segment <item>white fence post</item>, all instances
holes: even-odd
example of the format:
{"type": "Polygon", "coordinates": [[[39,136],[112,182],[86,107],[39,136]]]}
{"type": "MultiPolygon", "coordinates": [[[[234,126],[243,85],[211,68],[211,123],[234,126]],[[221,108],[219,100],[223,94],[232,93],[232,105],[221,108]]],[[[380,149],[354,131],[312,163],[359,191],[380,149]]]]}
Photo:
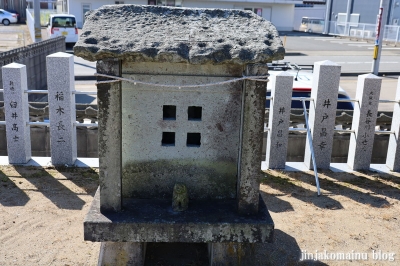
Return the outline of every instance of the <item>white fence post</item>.
{"type": "Polygon", "coordinates": [[[266,154],[266,167],[270,169],[284,169],[286,162],[288,141],[290,118],[291,102],[293,83],[293,76],[288,73],[280,72],[272,82],[271,92],[272,100],[270,101],[269,126],[268,124],[269,129],[267,141],[266,154]]]}
{"type": "Polygon", "coordinates": [[[5,109],[6,131],[7,145],[9,164],[26,164],[31,158],[31,151],[30,128],[28,124],[29,120],[29,109],[27,93],[23,92],[27,90],[27,79],[26,66],[18,63],[12,63],[2,67],[2,74],[4,94],[4,105],[5,109]]]}
{"type": "Polygon", "coordinates": [[[350,140],[348,158],[348,165],[354,170],[368,170],[370,167],[375,131],[379,101],[382,79],[372,74],[365,74],[358,77],[356,96],[356,98],[360,101],[354,105],[354,108],[352,124],[352,128],[355,132],[350,136],[350,140]]]}
{"type": "MultiPolygon", "coordinates": [[[[396,103],[394,107],[391,129],[395,133],[390,135],[389,140],[387,156],[386,164],[389,168],[389,169],[393,171],[400,172],[400,116],[400,103],[396,103]]],[[[400,101],[400,78],[399,78],[397,87],[397,91],[395,99],[396,101],[400,101]]]]}
{"type": "Polygon", "coordinates": [[[51,156],[53,166],[54,165],[62,165],[66,164],[71,165],[76,161],[77,153],[76,128],[74,124],[76,121],[75,96],[72,92],[74,89],[74,56],[63,52],[57,52],[46,57],[47,69],[48,97],[49,104],[50,134],[51,156]]]}
{"type": "MultiPolygon", "coordinates": [[[[329,61],[323,61],[314,63],[313,85],[312,83],[311,97],[314,101],[310,101],[309,114],[309,124],[312,136],[314,153],[315,153],[316,163],[317,168],[328,169],[330,166],[334,132],[337,104],[341,67],[336,63],[329,61]]],[[[309,145],[306,145],[304,161],[307,168],[312,169],[311,152],[309,145]]],[[[305,143],[309,143],[308,135],[305,143]]]]}

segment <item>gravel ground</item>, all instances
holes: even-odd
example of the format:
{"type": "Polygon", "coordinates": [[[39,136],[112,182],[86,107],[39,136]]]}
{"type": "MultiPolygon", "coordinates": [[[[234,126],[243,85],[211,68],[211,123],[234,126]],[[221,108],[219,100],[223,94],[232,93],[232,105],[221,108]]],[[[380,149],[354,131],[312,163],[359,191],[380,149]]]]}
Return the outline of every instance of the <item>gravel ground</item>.
{"type": "MultiPolygon", "coordinates": [[[[266,202],[275,223],[275,243],[256,246],[258,256],[253,265],[399,265],[400,243],[399,233],[400,227],[400,174],[381,174],[370,172],[338,173],[327,171],[320,173],[320,182],[323,194],[317,198],[313,172],[294,172],[266,171],[261,186],[261,194],[266,202]],[[332,256],[339,256],[344,255],[344,260],[331,260],[332,256]]],[[[0,265],[97,265],[100,243],[87,242],[83,240],[83,221],[98,185],[98,170],[86,168],[66,168],[62,169],[8,166],[2,166],[0,172],[0,265]]],[[[173,258],[165,257],[166,252],[154,251],[146,256],[153,259],[146,265],[204,265],[195,263],[175,264],[173,258]]]]}

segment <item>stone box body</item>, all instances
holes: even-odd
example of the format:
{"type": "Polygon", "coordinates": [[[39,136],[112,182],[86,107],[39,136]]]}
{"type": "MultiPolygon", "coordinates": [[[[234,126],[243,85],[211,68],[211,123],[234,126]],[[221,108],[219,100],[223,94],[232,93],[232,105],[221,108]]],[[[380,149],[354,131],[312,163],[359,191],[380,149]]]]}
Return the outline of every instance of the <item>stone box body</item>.
{"type": "MultiPolygon", "coordinates": [[[[126,198],[162,198],[171,199],[174,184],[178,182],[186,184],[191,199],[236,199],[237,166],[238,162],[241,122],[243,81],[198,88],[160,87],[122,82],[122,195],[126,198]],[[165,139],[167,134],[171,135],[170,140],[165,139]]],[[[181,63],[139,63],[123,62],[122,67],[122,77],[158,84],[205,84],[216,83],[238,77],[243,71],[242,66],[212,65],[200,66],[181,63]]]]}

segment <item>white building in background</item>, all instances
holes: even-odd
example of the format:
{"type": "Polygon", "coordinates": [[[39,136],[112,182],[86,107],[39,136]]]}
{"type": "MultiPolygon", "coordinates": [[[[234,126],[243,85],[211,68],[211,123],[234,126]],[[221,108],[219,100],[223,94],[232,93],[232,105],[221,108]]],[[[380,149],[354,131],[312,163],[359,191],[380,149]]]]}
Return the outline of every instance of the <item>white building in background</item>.
{"type": "Polygon", "coordinates": [[[294,22],[294,8],[295,4],[300,4],[304,1],[292,0],[229,0],[159,0],[127,0],[121,1],[99,0],[62,0],[58,2],[63,2],[67,1],[67,10],[64,12],[75,15],[78,27],[81,28],[84,22],[84,15],[87,11],[97,9],[103,5],[118,4],[137,4],[142,5],[154,4],[172,6],[208,8],[239,9],[251,10],[274,24],[279,31],[292,31],[294,22]]]}

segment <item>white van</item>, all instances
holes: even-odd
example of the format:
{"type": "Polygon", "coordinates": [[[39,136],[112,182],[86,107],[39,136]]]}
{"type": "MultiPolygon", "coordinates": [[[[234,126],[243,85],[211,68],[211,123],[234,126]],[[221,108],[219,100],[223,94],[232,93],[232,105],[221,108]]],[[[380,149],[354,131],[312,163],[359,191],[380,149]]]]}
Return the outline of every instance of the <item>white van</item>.
{"type": "Polygon", "coordinates": [[[302,20],[301,24],[299,28],[299,31],[319,33],[321,33],[324,31],[325,21],[323,18],[304,17],[303,17],[302,20]]]}
{"type": "Polygon", "coordinates": [[[60,36],[64,36],[66,37],[65,41],[67,42],[65,43],[71,43],[75,44],[78,40],[78,30],[76,27],[76,20],[74,15],[64,14],[54,14],[50,15],[49,20],[47,26],[47,33],[49,38],[54,38],[60,36]]]}

